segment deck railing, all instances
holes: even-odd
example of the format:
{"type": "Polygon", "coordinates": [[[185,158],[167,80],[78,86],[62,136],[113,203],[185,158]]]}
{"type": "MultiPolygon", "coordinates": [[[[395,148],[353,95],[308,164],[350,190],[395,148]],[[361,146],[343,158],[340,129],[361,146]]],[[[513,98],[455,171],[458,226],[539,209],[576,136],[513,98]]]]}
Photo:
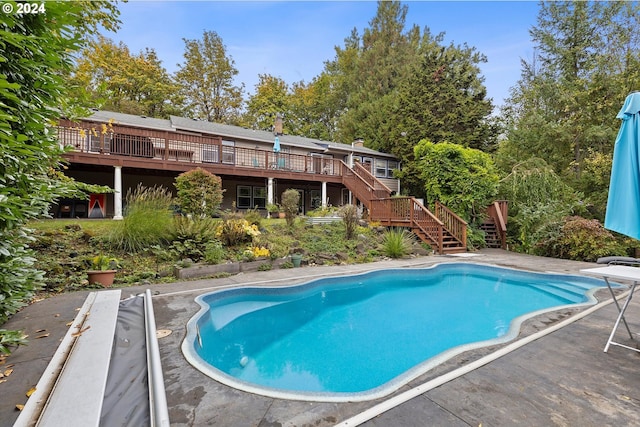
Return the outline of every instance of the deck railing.
{"type": "Polygon", "coordinates": [[[58,137],[62,145],[72,147],[75,151],[105,155],[113,155],[169,161],[205,164],[218,164],[238,167],[257,168],[341,176],[343,169],[341,160],[332,158],[303,154],[294,154],[286,152],[276,152],[266,149],[239,147],[225,145],[220,138],[147,129],[132,128],[96,123],[62,121],[58,129],[58,137]]]}

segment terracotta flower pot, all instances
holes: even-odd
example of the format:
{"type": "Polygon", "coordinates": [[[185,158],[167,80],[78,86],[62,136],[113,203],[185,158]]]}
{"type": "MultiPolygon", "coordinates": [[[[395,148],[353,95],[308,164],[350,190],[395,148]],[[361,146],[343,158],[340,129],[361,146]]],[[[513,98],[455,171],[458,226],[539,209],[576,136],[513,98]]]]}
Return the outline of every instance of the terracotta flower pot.
{"type": "Polygon", "coordinates": [[[87,270],[89,284],[99,284],[105,287],[109,287],[113,284],[115,275],[117,270],[87,270]]]}

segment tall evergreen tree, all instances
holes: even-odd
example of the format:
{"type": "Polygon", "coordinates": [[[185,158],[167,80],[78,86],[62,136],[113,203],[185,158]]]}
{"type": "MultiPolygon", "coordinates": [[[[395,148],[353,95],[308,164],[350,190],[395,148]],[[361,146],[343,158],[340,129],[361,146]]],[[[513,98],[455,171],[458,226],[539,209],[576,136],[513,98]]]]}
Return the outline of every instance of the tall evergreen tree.
{"type": "Polygon", "coordinates": [[[408,7],[397,1],[379,1],[376,15],[371,21],[360,38],[355,30],[345,42],[344,49],[336,48],[336,59],[326,67],[337,76],[337,89],[344,97],[343,108],[338,120],[338,140],[348,143],[362,137],[369,148],[380,149],[385,141],[389,139],[389,132],[395,123],[391,113],[397,101],[397,90],[400,82],[408,76],[417,58],[416,54],[420,32],[416,25],[405,33],[405,24],[408,7]]]}
{"type": "Polygon", "coordinates": [[[214,31],[205,31],[201,40],[195,40],[183,39],[185,43],[184,64],[178,64],[179,69],[175,74],[175,80],[180,86],[181,93],[184,97],[185,109],[195,117],[212,122],[235,124],[239,122],[240,112],[243,103],[242,96],[244,85],[238,86],[233,86],[233,79],[239,73],[232,58],[227,55],[226,48],[220,36],[214,31]]]}
{"type": "MultiPolygon", "coordinates": [[[[523,62],[521,78],[511,91],[503,116],[507,124],[506,140],[501,143],[497,162],[504,170],[510,170],[512,166],[532,157],[542,158],[560,175],[576,189],[583,191],[592,202],[599,204],[592,209],[592,213],[603,212],[602,197],[588,197],[595,191],[607,191],[603,188],[594,188],[592,179],[582,173],[586,165],[603,163],[600,155],[610,156],[619,124],[615,117],[627,94],[640,86],[640,39],[637,29],[640,24],[640,4],[633,2],[547,2],[541,3],[537,24],[530,32],[536,47],[535,54],[531,60],[523,62]]],[[[598,181],[608,181],[606,176],[598,181]]]]}

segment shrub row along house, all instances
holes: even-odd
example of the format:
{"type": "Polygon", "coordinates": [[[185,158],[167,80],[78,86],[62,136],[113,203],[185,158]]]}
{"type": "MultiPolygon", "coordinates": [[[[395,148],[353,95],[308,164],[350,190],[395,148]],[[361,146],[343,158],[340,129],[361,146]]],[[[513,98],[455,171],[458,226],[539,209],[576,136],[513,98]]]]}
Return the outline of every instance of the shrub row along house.
{"type": "Polygon", "coordinates": [[[292,188],[300,192],[300,213],[317,208],[357,203],[364,208],[371,218],[384,224],[411,227],[417,235],[443,252],[448,247],[464,250],[466,239],[466,224],[442,206],[436,204],[435,215],[411,197],[399,198],[390,196],[400,193],[400,181],[393,177],[393,170],[401,166],[392,155],[365,148],[361,141],[345,144],[282,134],[282,123],[277,119],[272,132],[214,123],[173,116],[167,120],[96,110],[90,117],[74,122],[64,119],[59,122],[58,133],[61,144],[73,148],[64,156],[69,163],[66,174],[79,181],[113,187],[114,194],[95,194],[88,200],[61,200],[53,213],[55,217],[122,217],[123,195],[140,184],[148,187],[160,185],[173,190],[173,183],[178,174],[199,167],[221,177],[224,191],[222,209],[265,209],[270,204],[276,204],[285,190],[292,188]]]}

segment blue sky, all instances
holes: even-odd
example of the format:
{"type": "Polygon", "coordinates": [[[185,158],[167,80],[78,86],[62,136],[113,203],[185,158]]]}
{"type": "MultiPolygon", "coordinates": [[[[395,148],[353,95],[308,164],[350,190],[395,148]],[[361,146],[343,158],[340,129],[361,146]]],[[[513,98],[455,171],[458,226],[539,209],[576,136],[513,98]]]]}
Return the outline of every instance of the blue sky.
{"type": "MultiPolygon", "coordinates": [[[[289,84],[300,81],[309,82],[323,70],[324,62],[335,57],[335,46],[344,47],[344,41],[355,27],[361,35],[376,13],[377,3],[372,1],[146,1],[129,0],[129,3],[119,3],[122,25],[117,33],[104,33],[111,39],[124,42],[134,54],[147,47],[155,49],[165,68],[170,72],[175,72],[183,61],[184,45],[183,39],[201,39],[204,31],[215,31],[222,39],[239,72],[235,84],[245,83],[245,92],[254,93],[259,74],[270,74],[281,78],[289,84]]],[[[445,33],[445,41],[457,44],[467,43],[488,57],[488,62],[481,66],[489,96],[494,99],[494,104],[501,105],[509,90],[520,77],[520,59],[530,60],[534,51],[528,30],[536,23],[538,3],[530,1],[407,1],[408,10],[406,28],[417,25],[422,29],[428,27],[432,34],[445,33]]]]}

